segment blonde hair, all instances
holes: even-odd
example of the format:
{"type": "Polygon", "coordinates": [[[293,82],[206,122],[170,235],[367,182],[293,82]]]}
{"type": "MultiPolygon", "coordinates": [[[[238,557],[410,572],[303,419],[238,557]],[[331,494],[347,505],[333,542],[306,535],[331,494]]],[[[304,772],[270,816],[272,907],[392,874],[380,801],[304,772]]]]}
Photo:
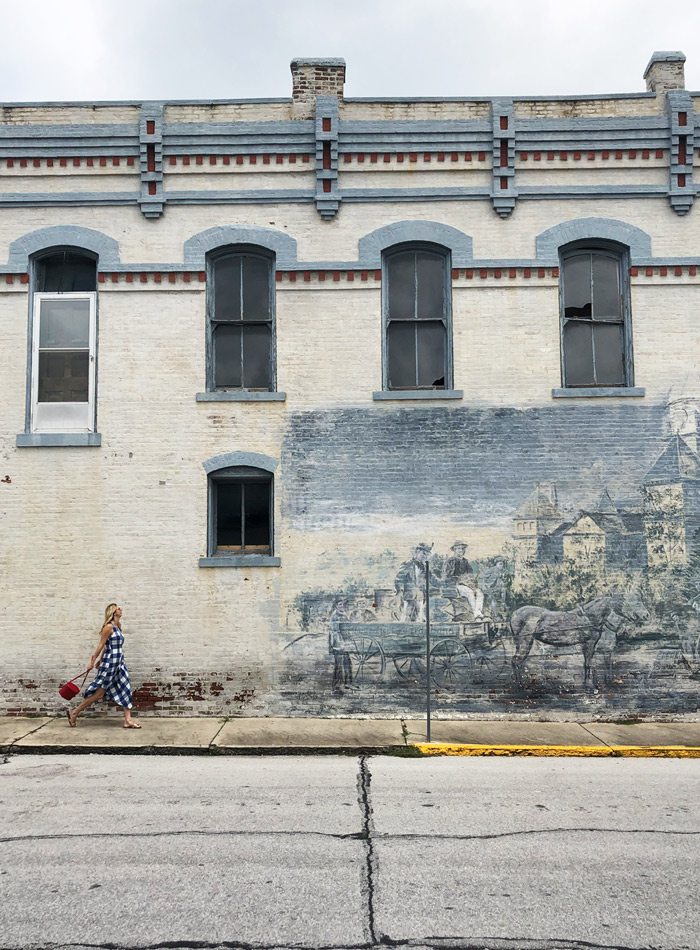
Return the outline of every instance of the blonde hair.
{"type": "Polygon", "coordinates": [[[105,617],[103,626],[112,622],[116,611],[118,609],[118,605],[115,603],[110,603],[105,609],[105,617]]]}

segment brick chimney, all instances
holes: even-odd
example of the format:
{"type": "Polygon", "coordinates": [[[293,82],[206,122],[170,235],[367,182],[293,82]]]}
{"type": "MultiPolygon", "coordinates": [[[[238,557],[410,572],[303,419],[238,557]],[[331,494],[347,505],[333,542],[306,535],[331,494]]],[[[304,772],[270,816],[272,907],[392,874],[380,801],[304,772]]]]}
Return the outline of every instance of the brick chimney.
{"type": "Polygon", "coordinates": [[[298,119],[313,118],[315,113],[315,101],[317,96],[335,97],[342,100],[346,67],[345,60],[341,58],[328,58],[318,59],[296,58],[290,64],[293,79],[292,98],[292,117],[298,119]]]}
{"type": "Polygon", "coordinates": [[[657,51],[652,54],[643,76],[646,81],[647,91],[662,95],[668,90],[675,89],[685,89],[684,64],[687,57],[680,51],[657,51]]]}

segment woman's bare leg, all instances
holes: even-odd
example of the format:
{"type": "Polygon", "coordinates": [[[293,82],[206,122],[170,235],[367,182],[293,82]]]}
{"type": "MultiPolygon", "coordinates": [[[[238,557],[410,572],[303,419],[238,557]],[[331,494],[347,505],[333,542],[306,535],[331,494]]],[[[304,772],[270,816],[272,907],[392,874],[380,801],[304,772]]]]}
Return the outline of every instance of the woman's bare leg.
{"type": "Polygon", "coordinates": [[[131,708],[123,707],[124,720],[123,727],[126,728],[131,728],[140,729],[141,725],[133,720],[131,716],[131,708]]]}
{"type": "Polygon", "coordinates": [[[93,703],[103,698],[105,692],[104,688],[99,688],[94,694],[84,700],[76,707],[67,711],[68,716],[71,726],[74,726],[77,718],[79,714],[93,703]]]}

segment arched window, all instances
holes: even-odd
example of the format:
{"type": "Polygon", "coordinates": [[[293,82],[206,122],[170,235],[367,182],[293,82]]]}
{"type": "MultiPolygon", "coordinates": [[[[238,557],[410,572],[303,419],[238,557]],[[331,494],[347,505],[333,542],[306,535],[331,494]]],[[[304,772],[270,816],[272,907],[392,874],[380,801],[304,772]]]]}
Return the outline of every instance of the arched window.
{"type": "Polygon", "coordinates": [[[273,391],[275,387],[274,358],[274,257],[263,249],[247,247],[236,247],[214,252],[209,256],[210,285],[208,306],[209,314],[207,335],[208,367],[208,391],[238,390],[273,391]]]}
{"type": "Polygon", "coordinates": [[[233,466],[212,471],[209,475],[210,520],[209,541],[209,556],[271,555],[273,546],[272,516],[273,494],[273,474],[269,471],[249,466],[233,466]]]}
{"type": "Polygon", "coordinates": [[[61,248],[39,253],[32,259],[32,296],[30,430],[35,433],[87,433],[95,431],[96,313],[97,295],[97,261],[95,255],[77,248],[61,248]]]}
{"type": "Polygon", "coordinates": [[[437,245],[401,245],[385,251],[383,256],[384,320],[384,388],[390,390],[447,389],[451,387],[451,293],[449,252],[437,245]]]}
{"type": "Polygon", "coordinates": [[[631,326],[627,251],[619,245],[588,245],[578,244],[561,250],[561,326],[562,382],[565,387],[632,387],[631,326]]]}

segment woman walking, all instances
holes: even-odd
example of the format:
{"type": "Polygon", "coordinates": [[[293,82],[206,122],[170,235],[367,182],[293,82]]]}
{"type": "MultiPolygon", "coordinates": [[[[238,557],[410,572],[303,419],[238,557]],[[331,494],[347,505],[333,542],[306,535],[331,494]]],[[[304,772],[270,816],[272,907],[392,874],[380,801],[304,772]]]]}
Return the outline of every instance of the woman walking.
{"type": "Polygon", "coordinates": [[[131,716],[132,702],[132,692],[127,668],[125,663],[123,649],[124,636],[121,629],[122,608],[113,602],[105,609],[105,621],[101,630],[98,646],[89,661],[88,670],[98,666],[97,676],[86,690],[84,700],[75,708],[66,710],[70,726],[75,727],[77,718],[81,712],[93,703],[105,697],[122,707],[124,716],[123,728],[142,728],[131,716]]]}

